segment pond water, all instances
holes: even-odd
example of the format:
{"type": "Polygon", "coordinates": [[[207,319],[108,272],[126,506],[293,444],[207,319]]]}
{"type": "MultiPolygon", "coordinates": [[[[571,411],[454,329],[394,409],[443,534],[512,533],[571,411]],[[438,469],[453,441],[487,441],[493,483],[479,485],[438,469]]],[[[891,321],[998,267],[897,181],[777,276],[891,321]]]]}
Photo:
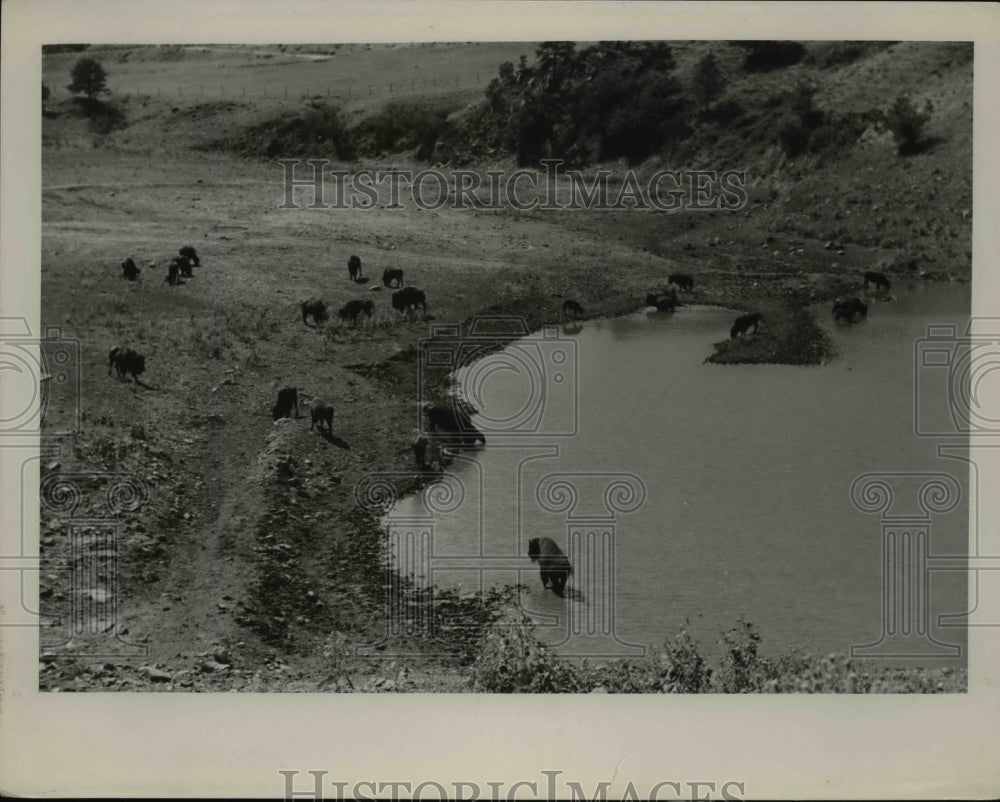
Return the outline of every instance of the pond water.
{"type": "Polygon", "coordinates": [[[706,655],[717,656],[719,635],[743,617],[759,630],[763,654],[803,647],[824,653],[876,643],[878,656],[907,657],[901,664],[959,664],[954,647],[967,642],[962,627],[939,627],[938,616],[967,610],[967,574],[960,570],[921,572],[924,556],[968,554],[968,462],[938,456],[938,445],[963,439],[916,436],[915,413],[947,420],[947,390],[940,370],[915,372],[915,353],[930,324],[953,324],[964,334],[970,311],[970,286],[917,284],[894,287],[891,301],[870,303],[866,320],[837,325],[825,305],[816,316],[829,331],[839,356],[823,366],[705,365],[712,343],[726,337],[735,312],[713,307],[683,306],[673,314],[642,312],[623,318],[587,322],[576,332],[540,332],[457,373],[464,393],[482,413],[473,419],[486,432],[487,446],[460,454],[439,485],[397,503],[386,519],[392,528],[424,532],[420,555],[403,562],[435,585],[466,590],[522,582],[521,604],[540,626],[540,634],[567,654],[634,655],[633,645],[662,643],[686,624],[706,655]],[[575,565],[566,599],[542,588],[537,569],[526,557],[528,538],[551,536],[575,565]],[[919,504],[921,478],[911,474],[945,474],[962,499],[950,511],[929,513],[919,504]],[[852,491],[856,478],[870,473],[911,475],[886,478],[895,500],[884,514],[910,516],[885,528],[877,487],[852,491]],[[902,567],[911,584],[886,586],[884,566],[902,567]]]}

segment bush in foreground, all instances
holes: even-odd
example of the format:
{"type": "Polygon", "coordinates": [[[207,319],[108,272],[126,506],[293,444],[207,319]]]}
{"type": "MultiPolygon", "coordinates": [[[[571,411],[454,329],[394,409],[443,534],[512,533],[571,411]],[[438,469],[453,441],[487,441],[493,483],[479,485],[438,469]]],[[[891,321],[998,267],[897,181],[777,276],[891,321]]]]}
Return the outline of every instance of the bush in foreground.
{"type": "Polygon", "coordinates": [[[535,638],[529,619],[508,618],[487,632],[471,670],[474,691],[502,693],[569,693],[592,692],[623,693],[924,693],[965,692],[968,674],[962,669],[909,669],[887,668],[835,654],[819,657],[801,651],[769,658],[759,654],[760,637],[753,624],[740,618],[734,628],[720,635],[724,653],[714,668],[709,665],[685,626],[660,649],[650,649],[642,659],[612,661],[600,666],[558,658],[535,638]]]}

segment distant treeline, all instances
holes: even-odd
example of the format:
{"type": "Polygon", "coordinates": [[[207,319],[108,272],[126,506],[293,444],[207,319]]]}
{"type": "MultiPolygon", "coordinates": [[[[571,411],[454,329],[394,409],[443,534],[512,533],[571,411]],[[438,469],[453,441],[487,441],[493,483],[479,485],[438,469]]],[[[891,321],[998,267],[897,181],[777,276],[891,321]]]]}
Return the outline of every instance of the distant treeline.
{"type": "MultiPolygon", "coordinates": [[[[881,107],[845,113],[821,106],[824,70],[834,70],[892,47],[890,42],[811,42],[767,41],[706,43],[705,52],[693,67],[679,76],[674,51],[668,43],[620,41],[577,47],[573,42],[546,42],[539,45],[532,63],[523,54],[518,63],[503,62],[480,102],[462,109],[454,97],[438,96],[394,101],[351,127],[335,104],[316,102],[296,117],[281,116],[219,144],[254,156],[333,157],[341,160],[408,152],[421,161],[468,163],[499,157],[514,157],[520,165],[537,165],[542,158],[559,158],[571,167],[622,159],[634,165],[651,157],[688,158],[710,146],[724,152],[761,153],[777,145],[788,157],[833,155],[853,147],[869,127],[893,133],[901,155],[916,153],[933,144],[922,131],[934,112],[928,103],[919,108],[904,95],[888,95],[881,107]],[[778,90],[772,82],[749,85],[736,79],[747,74],[781,71],[799,63],[810,68],[778,90]]],[[[971,59],[972,48],[955,42],[957,64],[971,59]]]]}

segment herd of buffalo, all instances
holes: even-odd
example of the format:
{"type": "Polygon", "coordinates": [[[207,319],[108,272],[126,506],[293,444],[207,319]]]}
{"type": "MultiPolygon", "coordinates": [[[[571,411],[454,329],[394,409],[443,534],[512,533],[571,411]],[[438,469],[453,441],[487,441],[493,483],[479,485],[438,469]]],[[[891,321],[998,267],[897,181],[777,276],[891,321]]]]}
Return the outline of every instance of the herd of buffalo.
{"type": "MultiPolygon", "coordinates": [[[[424,403],[422,409],[427,418],[433,439],[416,430],[410,445],[419,471],[439,472],[448,446],[466,447],[485,442],[485,437],[472,422],[473,409],[460,400],[452,398],[440,403],[424,403]]],[[[534,538],[529,543],[529,558],[540,565],[542,585],[562,597],[567,579],[573,573],[570,561],[551,538],[534,538]]],[[[391,298],[392,308],[407,319],[415,316],[418,308],[426,315],[427,304],[425,292],[412,286],[403,286],[404,270],[386,267],[382,275],[382,286],[396,289],[391,298]]],[[[661,312],[673,312],[679,304],[677,292],[691,292],[694,287],[694,277],[680,273],[668,275],[668,287],[661,292],[647,294],[644,304],[661,312]]],[[[108,372],[115,370],[119,379],[130,377],[137,383],[145,368],[145,356],[124,345],[116,345],[109,353],[108,372]]],[[[192,277],[192,267],[200,267],[200,260],[194,248],[186,245],[170,260],[165,282],[173,286],[182,283],[181,277],[192,277]]],[[[334,408],[320,397],[313,397],[310,402],[311,429],[332,438],[334,408]]],[[[299,416],[299,389],[285,385],[280,389],[271,411],[274,420],[299,416]]],[[[867,317],[867,305],[856,296],[837,298],[833,305],[834,321],[854,322],[856,316],[867,317]]],[[[353,299],[336,311],[342,321],[356,324],[362,315],[371,318],[376,308],[373,300],[353,299]]],[[[303,323],[318,326],[328,320],[328,306],[322,299],[312,298],[299,304],[303,323]]],[[[737,317],[730,331],[730,338],[756,333],[764,318],[758,311],[737,317]]],[[[865,290],[873,285],[877,291],[890,289],[889,279],[883,273],[868,271],[863,274],[865,290]]],[[[579,320],[586,315],[579,302],[567,298],[562,305],[563,320],[579,320]]],[[[357,283],[366,283],[360,258],[353,254],[348,261],[348,278],[357,283]]],[[[131,257],[121,264],[123,279],[136,282],[141,272],[131,257]]]]}

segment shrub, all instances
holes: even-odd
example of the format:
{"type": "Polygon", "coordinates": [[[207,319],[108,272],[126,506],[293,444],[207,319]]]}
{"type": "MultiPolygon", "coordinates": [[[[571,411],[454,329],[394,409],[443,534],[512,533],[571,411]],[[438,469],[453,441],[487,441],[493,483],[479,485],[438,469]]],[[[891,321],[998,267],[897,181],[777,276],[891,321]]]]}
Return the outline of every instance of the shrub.
{"type": "Polygon", "coordinates": [[[735,628],[722,634],[722,642],[726,650],[718,676],[719,691],[730,693],[756,692],[761,690],[764,668],[764,662],[758,653],[760,637],[753,625],[740,617],[735,628]]]}
{"type": "Polygon", "coordinates": [[[885,114],[885,125],[892,132],[897,144],[898,154],[903,155],[909,155],[920,151],[925,144],[923,137],[924,126],[931,119],[933,108],[929,100],[924,103],[923,109],[918,109],[907,95],[900,95],[896,100],[893,105],[885,114]]]}
{"type": "Polygon", "coordinates": [[[453,109],[451,105],[411,101],[391,101],[379,112],[361,123],[355,130],[354,134],[358,142],[366,151],[383,152],[395,152],[416,148],[420,159],[429,160],[433,154],[433,147],[438,138],[447,128],[447,116],[453,109]]]}
{"type": "Polygon", "coordinates": [[[584,689],[581,672],[568,662],[554,657],[533,637],[533,627],[529,619],[523,617],[518,620],[510,618],[495,627],[486,635],[472,668],[474,690],[499,693],[532,692],[536,693],[575,692],[584,689]]]}

